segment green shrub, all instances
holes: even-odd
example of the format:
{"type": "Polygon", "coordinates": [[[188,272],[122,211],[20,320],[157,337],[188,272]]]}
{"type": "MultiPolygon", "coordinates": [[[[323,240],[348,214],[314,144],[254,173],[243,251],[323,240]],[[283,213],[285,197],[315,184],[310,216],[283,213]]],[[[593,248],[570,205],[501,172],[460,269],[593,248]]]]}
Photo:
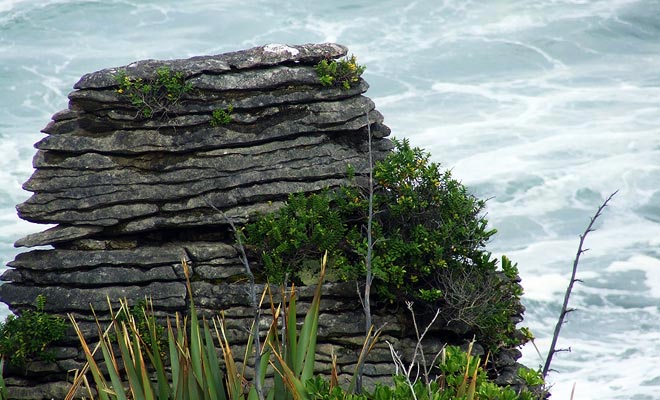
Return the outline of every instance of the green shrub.
{"type": "Polygon", "coordinates": [[[367,67],[358,65],[354,54],[351,57],[338,60],[334,60],[330,61],[326,60],[321,60],[315,67],[318,76],[320,81],[323,86],[338,86],[346,90],[350,89],[353,85],[358,82],[360,77],[366,68],[367,67]]]}
{"type": "Polygon", "coordinates": [[[247,225],[244,229],[248,243],[256,245],[261,252],[261,259],[267,279],[273,283],[279,284],[289,280],[300,283],[300,274],[307,268],[313,268],[315,273],[320,266],[317,261],[323,253],[328,252],[330,266],[346,266],[347,260],[339,247],[346,234],[346,228],[339,211],[332,206],[332,196],[328,191],[310,195],[296,194],[289,196],[287,206],[275,214],[268,214],[256,223],[247,225]]]}
{"type": "Polygon", "coordinates": [[[119,87],[116,91],[119,94],[128,98],[133,106],[138,109],[138,114],[146,118],[158,116],[162,117],[168,113],[175,104],[179,102],[182,96],[193,89],[191,83],[186,83],[184,74],[180,72],[174,73],[167,67],[164,66],[157,69],[155,77],[150,79],[134,78],[128,76],[125,70],[122,70],[114,77],[119,87]]]}
{"type": "Polygon", "coordinates": [[[523,367],[518,370],[518,376],[522,378],[528,386],[534,387],[544,385],[545,383],[540,370],[535,370],[528,368],[523,367]]]}
{"type": "Polygon", "coordinates": [[[8,360],[8,364],[15,367],[22,368],[28,363],[36,360],[53,361],[54,357],[49,348],[50,344],[63,338],[68,325],[63,318],[46,313],[44,309],[46,298],[42,294],[36,297],[36,310],[26,310],[18,316],[9,315],[4,323],[0,323],[0,353],[3,359],[8,360]]]}
{"type": "MultiPolygon", "coordinates": [[[[476,198],[448,171],[442,171],[438,164],[430,162],[429,155],[418,148],[412,148],[407,140],[395,141],[395,150],[384,160],[376,164],[373,173],[375,179],[373,234],[374,241],[372,266],[376,299],[386,303],[402,305],[411,300],[431,313],[440,308],[447,323],[454,320],[465,322],[477,332],[481,341],[493,348],[518,344],[512,334],[515,328],[510,316],[518,313],[521,288],[517,281],[517,267],[504,256],[500,263],[485,250],[485,245],[496,231],[488,228],[483,212],[485,202],[476,198]]],[[[331,273],[347,280],[360,280],[365,270],[364,261],[368,247],[365,231],[368,217],[368,199],[363,188],[354,186],[308,195],[291,195],[287,204],[278,212],[246,226],[244,230],[247,243],[260,254],[266,275],[271,282],[280,283],[285,276],[295,281],[308,269],[317,267],[310,260],[318,259],[323,251],[329,251],[331,273]]]]}
{"type": "Polygon", "coordinates": [[[233,105],[229,105],[226,109],[217,109],[213,111],[211,120],[210,121],[211,126],[215,127],[228,124],[232,121],[231,115],[233,111],[233,105]]]}

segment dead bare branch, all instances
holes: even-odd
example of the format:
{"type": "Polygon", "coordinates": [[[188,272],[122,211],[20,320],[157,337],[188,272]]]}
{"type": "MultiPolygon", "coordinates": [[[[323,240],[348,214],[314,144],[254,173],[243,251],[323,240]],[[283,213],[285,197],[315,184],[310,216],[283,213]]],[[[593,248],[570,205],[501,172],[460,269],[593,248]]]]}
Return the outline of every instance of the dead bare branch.
{"type": "Polygon", "coordinates": [[[594,231],[593,227],[596,221],[601,215],[603,211],[610,201],[618,192],[618,190],[609,195],[609,196],[599,207],[582,235],[580,235],[580,239],[578,249],[575,257],[571,276],[564,298],[563,304],[554,332],[551,344],[542,373],[543,378],[545,379],[550,369],[553,357],[557,352],[565,350],[560,349],[556,349],[556,346],[562,325],[567,314],[576,310],[573,308],[569,308],[568,305],[571,293],[576,282],[581,282],[576,276],[578,266],[581,255],[589,249],[582,249],[586,238],[589,233],[594,231]]]}
{"type": "MultiPolygon", "coordinates": [[[[254,315],[253,326],[250,333],[253,337],[253,342],[255,350],[255,377],[261,376],[261,354],[260,331],[261,311],[260,302],[257,301],[257,294],[255,278],[250,266],[240,232],[237,229],[233,221],[222,211],[208,201],[206,201],[206,204],[221,214],[230,226],[235,236],[240,253],[239,258],[245,269],[245,272],[248,277],[249,283],[249,288],[248,292],[254,315]]],[[[255,390],[259,400],[264,400],[264,393],[260,379],[254,379],[255,390]]]]}

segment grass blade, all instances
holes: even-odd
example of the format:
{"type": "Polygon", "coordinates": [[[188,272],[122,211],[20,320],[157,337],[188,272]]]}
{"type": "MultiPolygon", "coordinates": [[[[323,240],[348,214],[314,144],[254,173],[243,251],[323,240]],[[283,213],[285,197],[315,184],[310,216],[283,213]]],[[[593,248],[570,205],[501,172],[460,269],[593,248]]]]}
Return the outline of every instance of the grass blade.
{"type": "Polygon", "coordinates": [[[302,358],[302,369],[299,378],[303,383],[313,378],[316,352],[316,348],[321,296],[323,282],[325,277],[327,261],[327,251],[323,257],[318,282],[313,299],[302,326],[298,345],[299,345],[297,357],[302,358]]]}
{"type": "MultiPolygon", "coordinates": [[[[108,385],[101,372],[86,341],[82,332],[73,315],[69,314],[69,318],[80,341],[87,363],[88,367],[91,372],[98,389],[98,395],[100,400],[111,400],[106,390],[108,385]]],[[[101,340],[103,340],[103,336],[101,333],[101,340]]]]}

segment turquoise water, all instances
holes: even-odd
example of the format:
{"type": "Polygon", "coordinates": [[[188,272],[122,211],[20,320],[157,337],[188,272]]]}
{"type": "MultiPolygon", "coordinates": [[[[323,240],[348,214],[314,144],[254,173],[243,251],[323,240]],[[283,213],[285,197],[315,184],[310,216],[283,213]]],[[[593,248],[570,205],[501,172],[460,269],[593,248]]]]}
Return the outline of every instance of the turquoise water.
{"type": "MultiPolygon", "coordinates": [[[[30,196],[20,186],[32,173],[33,144],[43,136],[40,132],[54,112],[66,107],[66,94],[83,73],[147,58],[177,58],[230,51],[268,43],[338,42],[346,45],[367,68],[365,75],[371,86],[369,93],[395,134],[425,148],[481,197],[489,198],[488,217],[499,233],[489,247],[518,261],[525,289],[526,323],[536,335],[541,352],[547,351],[581,232],[601,201],[614,190],[621,190],[586,241],[590,251],[584,255],[572,303],[579,311],[570,315],[559,344],[573,351],[559,354],[553,366],[554,399],[567,399],[575,382],[575,399],[660,399],[659,345],[660,339],[660,18],[660,1],[607,0],[467,1],[463,0],[379,1],[152,1],[0,0],[0,259],[2,265],[15,257],[14,240],[44,228],[18,220],[13,206],[30,196]]],[[[534,368],[540,361],[533,348],[524,348],[524,361],[534,368]]]]}

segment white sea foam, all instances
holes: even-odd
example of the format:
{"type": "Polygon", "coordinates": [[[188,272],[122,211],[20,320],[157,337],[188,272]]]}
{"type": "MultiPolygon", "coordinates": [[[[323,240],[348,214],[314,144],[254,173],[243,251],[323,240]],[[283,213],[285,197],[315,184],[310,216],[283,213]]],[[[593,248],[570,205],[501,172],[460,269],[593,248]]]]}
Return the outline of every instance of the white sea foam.
{"type": "Polygon", "coordinates": [[[617,261],[608,266],[607,270],[608,272],[631,271],[643,271],[646,276],[646,281],[645,283],[651,295],[657,298],[660,298],[660,259],[643,255],[636,255],[625,261],[617,261]]]}

